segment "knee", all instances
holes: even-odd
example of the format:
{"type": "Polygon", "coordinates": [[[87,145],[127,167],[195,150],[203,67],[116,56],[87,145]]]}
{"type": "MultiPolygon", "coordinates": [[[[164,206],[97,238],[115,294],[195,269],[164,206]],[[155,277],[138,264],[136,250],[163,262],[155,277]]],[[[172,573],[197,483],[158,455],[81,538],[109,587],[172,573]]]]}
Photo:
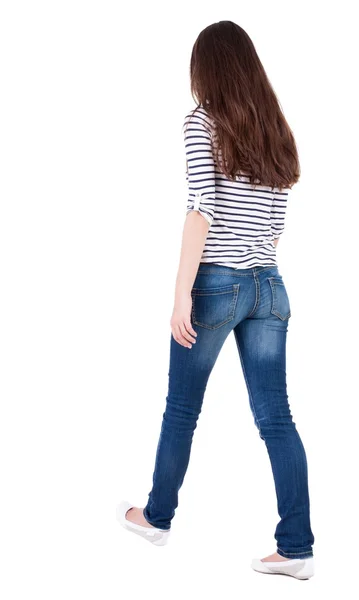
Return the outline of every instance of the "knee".
{"type": "Polygon", "coordinates": [[[257,419],[256,422],[260,437],[264,440],[267,440],[271,438],[287,437],[296,434],[296,426],[291,415],[289,414],[284,416],[276,415],[270,415],[257,419]]]}
{"type": "Polygon", "coordinates": [[[181,432],[193,432],[197,425],[198,418],[200,414],[202,406],[202,400],[200,399],[196,401],[193,398],[181,397],[169,394],[166,400],[166,408],[162,418],[165,426],[176,429],[181,432]]]}

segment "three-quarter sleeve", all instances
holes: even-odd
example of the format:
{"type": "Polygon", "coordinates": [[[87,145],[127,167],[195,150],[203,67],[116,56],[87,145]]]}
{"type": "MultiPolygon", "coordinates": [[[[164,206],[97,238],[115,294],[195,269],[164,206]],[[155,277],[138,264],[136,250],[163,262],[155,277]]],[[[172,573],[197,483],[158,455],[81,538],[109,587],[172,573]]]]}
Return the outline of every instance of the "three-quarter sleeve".
{"type": "Polygon", "coordinates": [[[210,127],[203,113],[197,110],[194,114],[192,112],[187,115],[182,130],[183,130],[187,167],[186,178],[188,190],[187,205],[187,210],[186,214],[193,210],[198,211],[211,225],[214,217],[215,203],[215,167],[212,149],[212,137],[210,127]]]}
{"type": "Polygon", "coordinates": [[[278,239],[284,230],[288,196],[289,190],[284,188],[282,191],[276,190],[274,194],[271,211],[271,229],[274,239],[278,239]]]}

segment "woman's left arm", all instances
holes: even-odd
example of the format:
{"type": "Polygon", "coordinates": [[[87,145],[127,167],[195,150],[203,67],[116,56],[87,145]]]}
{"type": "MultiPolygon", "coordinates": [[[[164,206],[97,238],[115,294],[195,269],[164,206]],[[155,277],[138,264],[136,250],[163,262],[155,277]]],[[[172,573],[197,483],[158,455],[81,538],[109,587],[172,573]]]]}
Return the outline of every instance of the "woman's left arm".
{"type": "Polygon", "coordinates": [[[209,228],[213,221],[215,206],[215,167],[212,149],[212,133],[202,110],[189,113],[184,120],[183,130],[187,167],[188,196],[187,201],[187,213],[183,230],[181,254],[176,282],[174,310],[171,319],[171,327],[173,336],[177,342],[186,347],[191,348],[197,334],[191,325],[191,315],[192,303],[191,292],[196,276],[209,228]]]}

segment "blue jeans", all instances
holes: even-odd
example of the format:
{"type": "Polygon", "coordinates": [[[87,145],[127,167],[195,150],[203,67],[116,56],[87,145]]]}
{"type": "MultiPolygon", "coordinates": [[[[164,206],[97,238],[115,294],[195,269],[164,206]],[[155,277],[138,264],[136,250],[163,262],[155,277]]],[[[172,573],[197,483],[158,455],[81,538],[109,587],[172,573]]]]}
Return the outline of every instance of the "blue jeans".
{"type": "Polygon", "coordinates": [[[288,558],[304,558],[313,556],[314,537],[311,528],[306,454],[291,414],[286,388],[286,341],[288,322],[291,315],[288,294],[277,266],[261,266],[245,269],[236,269],[213,264],[200,263],[192,291],[192,324],[197,333],[196,343],[189,349],[177,343],[171,334],[168,393],[156,455],[153,483],[144,512],[146,520],[155,527],[169,530],[178,504],[178,495],[188,466],[193,435],[201,409],[206,386],[213,367],[226,338],[233,330],[248,391],[250,406],[260,438],[264,440],[269,456],[275,484],[278,511],[280,519],[274,534],[277,544],[277,553],[288,558]]]}

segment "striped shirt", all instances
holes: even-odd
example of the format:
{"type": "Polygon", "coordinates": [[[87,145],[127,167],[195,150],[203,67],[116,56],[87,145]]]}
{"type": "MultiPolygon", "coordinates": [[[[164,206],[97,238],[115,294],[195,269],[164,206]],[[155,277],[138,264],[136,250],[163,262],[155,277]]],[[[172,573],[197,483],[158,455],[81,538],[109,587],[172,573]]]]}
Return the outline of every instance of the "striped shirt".
{"type": "Polygon", "coordinates": [[[213,154],[213,144],[215,144],[215,123],[202,106],[186,115],[182,130],[184,137],[187,164],[186,179],[188,187],[187,214],[192,210],[199,211],[208,222],[209,228],[200,262],[205,263],[212,263],[235,268],[250,268],[256,266],[267,266],[276,265],[276,249],[272,242],[283,233],[289,188],[280,189],[258,184],[250,184],[248,175],[237,175],[236,181],[229,180],[219,169],[213,154]]]}

